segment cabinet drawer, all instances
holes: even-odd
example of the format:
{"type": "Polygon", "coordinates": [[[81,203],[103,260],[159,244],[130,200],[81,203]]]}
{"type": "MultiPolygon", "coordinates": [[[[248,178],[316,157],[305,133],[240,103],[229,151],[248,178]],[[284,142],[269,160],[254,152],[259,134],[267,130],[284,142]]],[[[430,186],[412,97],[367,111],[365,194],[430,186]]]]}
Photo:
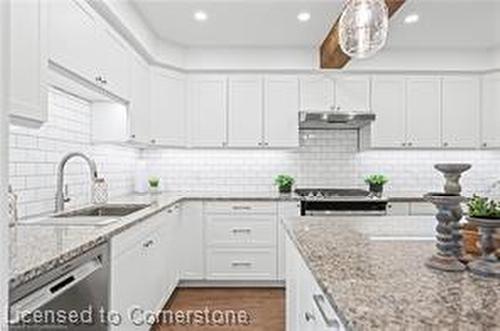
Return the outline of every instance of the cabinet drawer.
{"type": "Polygon", "coordinates": [[[179,217],[179,210],[177,204],[159,213],[154,215],[138,224],[134,225],[129,229],[113,237],[111,241],[111,253],[112,257],[116,257],[132,247],[142,241],[148,241],[152,235],[156,231],[167,222],[169,222],[174,225],[173,219],[179,217]]]}
{"type": "Polygon", "coordinates": [[[211,246],[270,246],[274,247],[276,244],[276,215],[263,215],[208,215],[206,219],[207,223],[207,243],[211,246]]]}
{"type": "Polygon", "coordinates": [[[214,280],[229,280],[233,279],[240,280],[272,280],[276,279],[277,265],[276,249],[213,249],[208,251],[207,262],[207,278],[214,280]]]}
{"type": "Polygon", "coordinates": [[[276,204],[275,202],[261,201],[221,201],[217,202],[209,202],[205,204],[205,212],[208,214],[275,214],[277,210],[276,204]]]}

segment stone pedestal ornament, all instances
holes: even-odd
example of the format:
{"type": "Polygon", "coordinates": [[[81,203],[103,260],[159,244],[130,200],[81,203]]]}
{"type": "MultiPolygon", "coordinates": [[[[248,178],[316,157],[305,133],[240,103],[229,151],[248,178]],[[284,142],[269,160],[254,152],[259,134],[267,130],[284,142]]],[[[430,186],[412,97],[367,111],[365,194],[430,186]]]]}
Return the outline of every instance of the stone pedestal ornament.
{"type": "Polygon", "coordinates": [[[473,261],[468,265],[471,272],[483,276],[500,278],[500,260],[495,254],[494,234],[496,229],[500,228],[500,219],[495,219],[468,217],[469,222],[479,227],[481,236],[480,243],[482,255],[480,259],[473,261]]]}
{"type": "Polygon", "coordinates": [[[461,177],[462,173],[468,170],[472,167],[470,164],[449,163],[451,164],[437,164],[433,167],[439,171],[443,174],[446,180],[444,187],[444,192],[452,194],[460,194],[462,189],[459,181],[461,177]]]}
{"type": "Polygon", "coordinates": [[[458,223],[462,216],[462,212],[459,204],[463,202],[467,199],[457,194],[439,193],[428,193],[423,197],[428,201],[434,204],[438,210],[436,217],[438,224],[436,227],[437,252],[427,260],[426,265],[431,268],[444,271],[457,272],[464,271],[466,267],[459,259],[462,254],[462,246],[458,223]]]}

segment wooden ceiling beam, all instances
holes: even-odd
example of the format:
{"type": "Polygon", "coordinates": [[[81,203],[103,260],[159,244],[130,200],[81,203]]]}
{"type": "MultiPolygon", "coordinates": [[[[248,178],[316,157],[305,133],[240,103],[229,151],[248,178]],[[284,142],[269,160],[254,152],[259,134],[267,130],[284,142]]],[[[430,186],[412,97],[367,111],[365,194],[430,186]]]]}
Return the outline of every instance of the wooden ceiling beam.
{"type": "MultiPolygon", "coordinates": [[[[336,21],[332,28],[323,42],[320,48],[320,65],[321,69],[341,69],[349,62],[351,58],[342,51],[339,40],[338,23],[339,25],[340,15],[336,21]]],[[[404,4],[405,0],[385,0],[388,7],[389,17],[392,17],[400,8],[404,4]]]]}

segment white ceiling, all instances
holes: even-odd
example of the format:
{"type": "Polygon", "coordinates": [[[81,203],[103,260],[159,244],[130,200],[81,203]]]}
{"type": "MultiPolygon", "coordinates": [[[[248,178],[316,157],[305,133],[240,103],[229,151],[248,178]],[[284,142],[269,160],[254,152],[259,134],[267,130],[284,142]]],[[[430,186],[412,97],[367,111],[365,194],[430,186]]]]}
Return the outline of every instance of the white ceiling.
{"type": "MultiPolygon", "coordinates": [[[[189,47],[313,47],[319,45],[328,32],[343,6],[343,0],[337,0],[220,0],[129,0],[153,32],[161,39],[189,47]],[[199,10],[205,11],[208,15],[208,21],[198,22],[193,19],[193,13],[199,10]],[[302,11],[311,12],[311,20],[306,23],[297,22],[297,14],[302,11]]],[[[388,47],[395,48],[485,48],[500,45],[500,23],[494,23],[500,20],[500,0],[407,0],[407,2],[391,21],[391,27],[388,47]],[[410,13],[418,13],[421,21],[413,25],[404,25],[403,18],[410,13]]]]}

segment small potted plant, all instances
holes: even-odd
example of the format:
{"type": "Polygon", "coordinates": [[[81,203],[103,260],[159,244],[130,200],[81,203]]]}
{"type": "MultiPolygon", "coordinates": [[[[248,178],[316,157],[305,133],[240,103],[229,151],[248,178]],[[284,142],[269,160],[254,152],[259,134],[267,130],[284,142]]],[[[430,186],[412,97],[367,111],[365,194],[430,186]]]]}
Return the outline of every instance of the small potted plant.
{"type": "Polygon", "coordinates": [[[150,193],[153,194],[159,194],[160,192],[159,190],[160,178],[155,176],[152,176],[148,178],[149,190],[150,193]]]}
{"type": "Polygon", "coordinates": [[[279,192],[282,194],[290,194],[292,190],[292,187],[295,181],[294,178],[288,175],[280,174],[282,175],[278,175],[275,179],[275,183],[278,187],[279,192]]]}
{"type": "Polygon", "coordinates": [[[367,176],[365,179],[365,183],[369,185],[369,191],[376,196],[381,196],[383,192],[383,188],[386,183],[388,183],[389,179],[384,175],[380,174],[374,174],[367,176]]]}
{"type": "MultiPolygon", "coordinates": [[[[500,226],[500,203],[490,198],[475,195],[467,202],[468,212],[467,223],[462,226],[462,232],[464,243],[464,248],[467,254],[478,255],[481,253],[479,246],[480,235],[477,223],[481,223],[481,220],[486,220],[496,222],[498,222],[497,230],[500,226]]],[[[498,232],[494,236],[494,245],[497,250],[497,254],[500,254],[500,235],[498,232]]]]}

